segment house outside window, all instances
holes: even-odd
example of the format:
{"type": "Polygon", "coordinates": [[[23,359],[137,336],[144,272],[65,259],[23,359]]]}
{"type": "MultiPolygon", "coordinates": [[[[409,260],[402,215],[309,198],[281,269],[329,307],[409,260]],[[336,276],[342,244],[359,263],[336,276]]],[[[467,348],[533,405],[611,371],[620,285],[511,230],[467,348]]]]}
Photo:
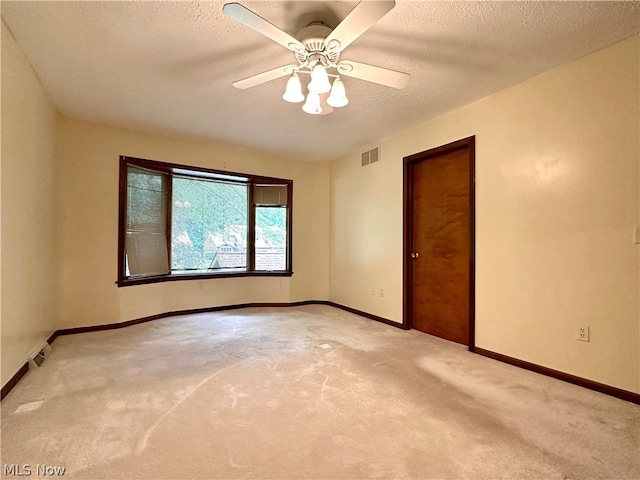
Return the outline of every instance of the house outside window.
{"type": "Polygon", "coordinates": [[[291,227],[292,180],[212,170],[122,156],[120,162],[119,251],[118,286],[174,280],[234,276],[265,275],[292,276],[291,227]]]}

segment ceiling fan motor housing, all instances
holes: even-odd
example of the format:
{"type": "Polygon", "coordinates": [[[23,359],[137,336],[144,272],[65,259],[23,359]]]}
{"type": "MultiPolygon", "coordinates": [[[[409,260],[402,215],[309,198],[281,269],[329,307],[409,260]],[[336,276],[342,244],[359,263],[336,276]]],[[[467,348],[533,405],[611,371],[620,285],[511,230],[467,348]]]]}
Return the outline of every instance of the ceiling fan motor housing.
{"type": "Polygon", "coordinates": [[[332,31],[332,29],[322,22],[313,22],[308,26],[299,31],[296,37],[306,48],[306,54],[295,52],[294,53],[298,62],[302,64],[311,56],[315,54],[322,55],[330,62],[336,64],[341,54],[335,51],[326,52],[325,40],[332,31]]]}

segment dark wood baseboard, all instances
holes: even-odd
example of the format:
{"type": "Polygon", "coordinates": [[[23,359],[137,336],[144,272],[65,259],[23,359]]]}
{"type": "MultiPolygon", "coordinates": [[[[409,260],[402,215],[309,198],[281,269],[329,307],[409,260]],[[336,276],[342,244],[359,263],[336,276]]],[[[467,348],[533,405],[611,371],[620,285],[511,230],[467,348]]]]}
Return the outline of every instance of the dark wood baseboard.
{"type": "Polygon", "coordinates": [[[56,330],[48,337],[47,342],[50,346],[59,334],[59,332],[60,331],[56,330]]]}
{"type": "Polygon", "coordinates": [[[306,301],[288,302],[255,302],[247,304],[246,303],[247,307],[289,307],[309,305],[316,304],[325,304],[325,301],[317,300],[304,300],[306,301]]]}
{"type": "Polygon", "coordinates": [[[277,307],[283,307],[307,305],[325,305],[340,309],[375,321],[406,330],[408,327],[403,323],[399,323],[386,318],[382,317],[366,312],[330,301],[324,300],[309,300],[290,303],[256,303],[250,304],[250,306],[259,307],[263,306],[268,307],[272,306],[277,307]]]}
{"type": "Polygon", "coordinates": [[[29,365],[27,361],[21,368],[20,368],[16,374],[12,376],[10,380],[1,388],[0,395],[0,400],[5,398],[5,396],[9,393],[22,377],[26,374],[29,369],[29,365]]]}
{"type": "Polygon", "coordinates": [[[258,305],[256,304],[247,303],[245,304],[239,304],[183,310],[167,312],[139,318],[123,322],[97,325],[81,327],[66,328],[58,330],[50,337],[54,340],[59,336],[115,329],[123,328],[151,321],[175,316],[193,314],[204,313],[245,308],[258,305]]]}
{"type": "MultiPolygon", "coordinates": [[[[309,305],[326,305],[398,328],[408,330],[409,326],[404,323],[400,323],[327,300],[308,300],[304,301],[283,303],[248,303],[174,311],[149,316],[118,323],[61,329],[54,332],[47,341],[50,345],[59,336],[123,328],[151,321],[174,316],[230,310],[253,307],[289,307],[309,305]]],[[[480,355],[570,383],[640,405],[640,394],[628,391],[541,366],[512,357],[477,347],[470,350],[480,355]]],[[[2,388],[1,398],[4,398],[28,370],[29,366],[27,362],[2,388]]]]}
{"type": "Polygon", "coordinates": [[[545,367],[512,357],[477,347],[475,347],[474,353],[525,369],[531,371],[551,377],[611,396],[633,403],[640,405],[640,394],[621,389],[556,370],[545,367]]]}
{"type": "Polygon", "coordinates": [[[275,303],[277,302],[257,302],[238,304],[173,311],[162,313],[118,323],[60,329],[55,331],[49,338],[48,343],[51,344],[58,336],[99,331],[123,328],[151,321],[175,316],[231,310],[243,308],[258,307],[291,307],[316,304],[332,306],[367,318],[400,328],[404,328],[403,325],[385,318],[338,304],[330,301],[320,300],[308,300],[304,301],[275,303]]]}
{"type": "Polygon", "coordinates": [[[316,303],[318,303],[330,306],[341,309],[350,313],[356,314],[360,316],[374,320],[394,327],[406,330],[410,328],[403,323],[399,323],[385,318],[359,310],[330,301],[321,301],[316,303]]]}

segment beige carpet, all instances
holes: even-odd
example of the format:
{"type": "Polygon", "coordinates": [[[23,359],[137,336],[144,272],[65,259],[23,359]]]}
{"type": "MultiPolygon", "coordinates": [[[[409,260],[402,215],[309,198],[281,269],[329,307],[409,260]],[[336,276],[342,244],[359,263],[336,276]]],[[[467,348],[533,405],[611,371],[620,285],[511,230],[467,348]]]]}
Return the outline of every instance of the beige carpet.
{"type": "Polygon", "coordinates": [[[281,478],[384,478],[497,479],[640,478],[640,406],[471,354],[464,347],[414,331],[407,332],[323,305],[291,308],[257,308],[171,318],[117,330],[58,337],[53,352],[40,369],[30,371],[2,403],[2,464],[29,465],[34,479],[37,466],[66,467],[64,478],[102,479],[281,478]]]}

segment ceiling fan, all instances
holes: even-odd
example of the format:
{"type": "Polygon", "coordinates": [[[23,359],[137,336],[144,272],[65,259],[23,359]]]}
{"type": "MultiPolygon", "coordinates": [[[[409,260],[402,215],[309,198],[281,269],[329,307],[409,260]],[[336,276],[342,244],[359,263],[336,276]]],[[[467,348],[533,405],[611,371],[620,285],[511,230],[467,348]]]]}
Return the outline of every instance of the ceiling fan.
{"type": "Polygon", "coordinates": [[[292,51],[297,62],[286,65],[234,82],[233,86],[240,89],[250,88],[284,76],[290,75],[283,99],[296,104],[305,100],[299,74],[309,74],[311,78],[303,110],[311,114],[329,114],[334,108],[347,105],[348,101],[341,75],[355,78],[399,89],[406,87],[410,74],[349,60],[341,60],[342,51],[395,6],[395,0],[375,1],[363,0],[336,27],[332,29],[322,22],[313,22],[298,32],[295,38],[277,27],[239,3],[228,3],[223,6],[223,13],[292,51]],[[333,85],[329,81],[330,76],[334,78],[333,85]]]}

